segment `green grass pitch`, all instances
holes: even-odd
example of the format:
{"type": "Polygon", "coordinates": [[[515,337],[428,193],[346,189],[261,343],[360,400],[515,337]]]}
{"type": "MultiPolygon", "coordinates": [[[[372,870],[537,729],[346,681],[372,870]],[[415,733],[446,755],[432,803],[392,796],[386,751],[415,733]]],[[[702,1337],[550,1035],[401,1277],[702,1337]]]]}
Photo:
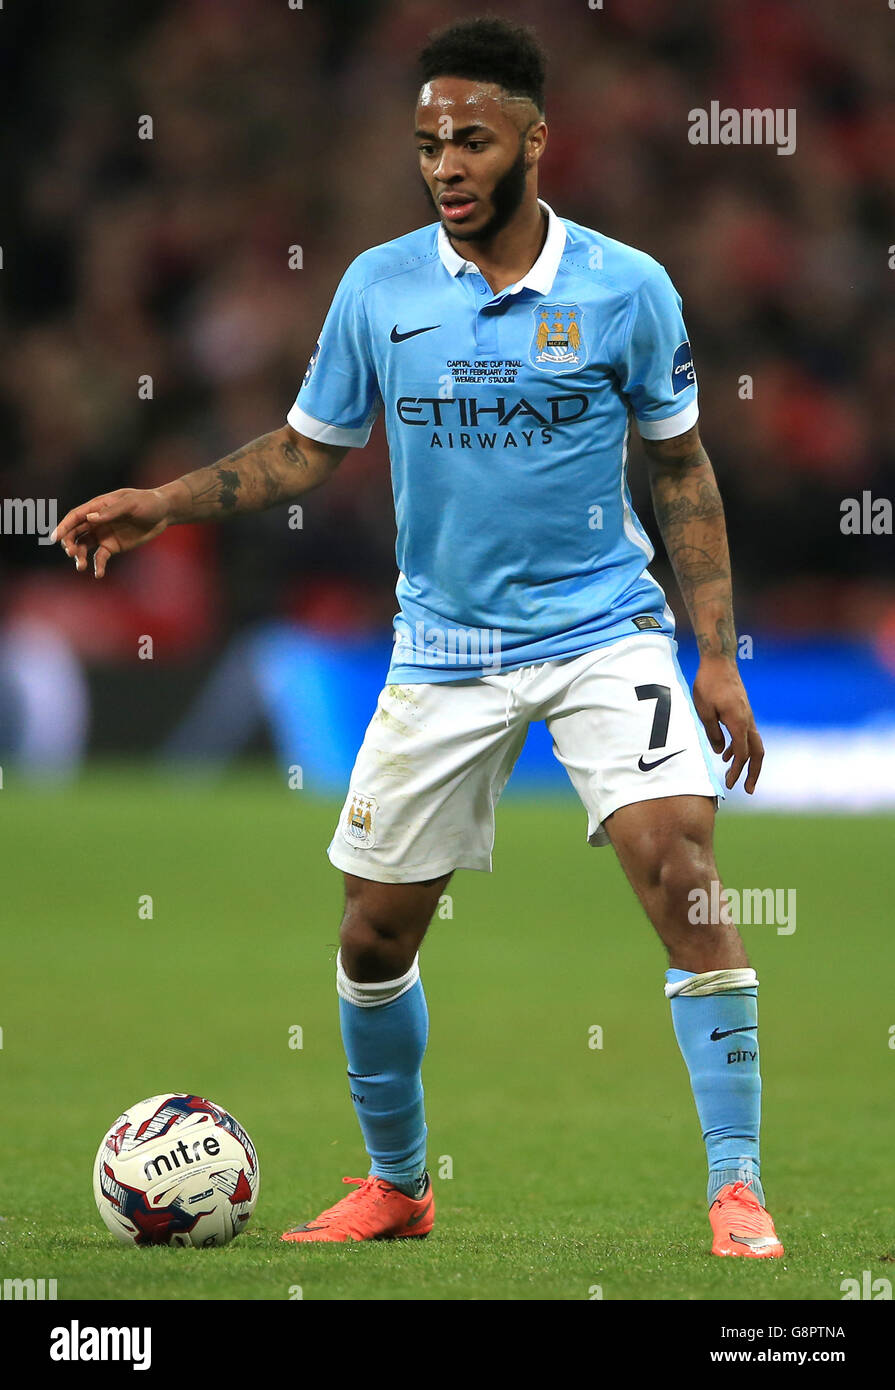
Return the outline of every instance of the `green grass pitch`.
{"type": "Polygon", "coordinates": [[[797,889],[797,931],[781,936],[771,925],[742,928],[759,977],[764,1098],[763,1170],[768,1200],[788,1252],[781,1262],[710,1258],[704,1154],[685,1073],[662,992],[665,958],[609,851],[584,846],[584,816],[574,799],[505,802],[499,812],[494,875],[459,873],[450,886],[453,917],[435,919],[422,958],[432,1029],[424,1075],[438,1221],[428,1241],[315,1247],[282,1245],[279,1233],[342,1196],[341,1175],[363,1175],[367,1166],[347,1093],[334,990],[334,961],[342,883],[324,855],[337,807],[287,789],[275,769],[245,769],[213,782],[181,783],[138,767],[95,769],[63,792],[27,790],[8,773],[0,798],[4,845],[0,1081],[4,1178],[0,1203],[0,1278],[57,1278],[60,1299],[290,1299],[577,1300],[662,1300],[838,1300],[842,1279],[891,1275],[895,1246],[891,1174],[892,925],[880,878],[891,853],[892,819],[720,815],[716,842],[726,884],[797,889]],[[260,1199],[249,1230],[227,1249],[129,1249],[112,1240],[95,1213],[91,1165],[104,1130],[125,1106],[168,1088],[205,1094],[234,1112],[259,1147],[260,1199]],[[142,894],[153,898],[152,920],[138,916],[142,894]],[[293,1026],[302,1027],[302,1049],[288,1046],[293,1026]],[[602,1029],[602,1048],[588,1046],[594,1024],[602,1029]]]}

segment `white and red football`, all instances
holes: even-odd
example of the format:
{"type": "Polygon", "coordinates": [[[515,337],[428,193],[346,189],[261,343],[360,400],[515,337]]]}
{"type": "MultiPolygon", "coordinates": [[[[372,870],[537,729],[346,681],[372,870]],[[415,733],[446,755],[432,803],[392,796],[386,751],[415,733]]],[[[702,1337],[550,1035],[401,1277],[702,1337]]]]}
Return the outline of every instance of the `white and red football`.
{"type": "Polygon", "coordinates": [[[228,1112],[208,1100],[186,1093],[165,1093],[137,1103],[118,1117],[101,1142],[94,1165],[94,1194],[99,1212],[107,1228],[121,1241],[141,1246],[154,1244],[201,1247],[226,1245],[246,1228],[259,1191],[259,1167],[255,1148],[245,1131],[228,1112]]]}

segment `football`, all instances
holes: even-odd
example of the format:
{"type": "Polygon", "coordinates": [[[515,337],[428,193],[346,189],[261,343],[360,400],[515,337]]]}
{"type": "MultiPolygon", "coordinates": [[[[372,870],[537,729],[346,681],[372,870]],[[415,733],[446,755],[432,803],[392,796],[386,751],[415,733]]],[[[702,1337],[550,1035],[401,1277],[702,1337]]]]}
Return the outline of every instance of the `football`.
{"type": "Polygon", "coordinates": [[[259,1167],[255,1148],[245,1131],[226,1110],[205,1099],[186,1093],[164,1093],[135,1104],[117,1118],[100,1143],[94,1166],[94,1193],[98,1210],[107,1228],[122,1242],[137,1245],[212,1247],[226,1245],[246,1228],[259,1193],[259,1167]]]}

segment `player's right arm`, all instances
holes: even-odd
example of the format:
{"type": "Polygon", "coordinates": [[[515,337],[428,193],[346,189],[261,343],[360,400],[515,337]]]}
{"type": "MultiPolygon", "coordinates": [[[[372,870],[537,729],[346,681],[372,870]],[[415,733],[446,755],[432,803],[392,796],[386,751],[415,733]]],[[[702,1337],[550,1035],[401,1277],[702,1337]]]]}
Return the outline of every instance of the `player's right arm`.
{"type": "Polygon", "coordinates": [[[362,257],[348,268],[338,287],[294,405],[283,427],[254,440],[226,458],[156,489],[124,489],[99,496],[67,513],[53,533],[80,571],[86,570],[88,553],[94,551],[94,574],[102,579],[110,557],[134,549],[162,533],[171,524],[220,519],[236,513],[261,510],[295,500],[325,482],[349,449],[365,446],[381,402],[363,296],[365,283],[362,257]]]}
{"type": "Polygon", "coordinates": [[[130,551],[158,536],[170,525],[219,519],[241,512],[259,511],[292,501],[324,483],[348,451],[347,447],[319,442],[303,435],[288,425],[254,440],[221,460],[155,489],[121,489],[98,496],[66,513],[53,533],[79,572],[87,569],[88,552],[94,551],[94,576],[103,578],[110,557],[130,551]]]}

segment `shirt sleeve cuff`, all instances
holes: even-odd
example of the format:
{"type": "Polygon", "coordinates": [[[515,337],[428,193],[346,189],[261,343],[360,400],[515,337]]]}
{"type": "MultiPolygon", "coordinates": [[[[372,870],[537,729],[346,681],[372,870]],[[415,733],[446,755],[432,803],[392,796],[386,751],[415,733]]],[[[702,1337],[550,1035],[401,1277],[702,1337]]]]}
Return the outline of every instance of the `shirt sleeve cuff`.
{"type": "Polygon", "coordinates": [[[363,447],[368,442],[376,415],[376,410],[361,427],[347,428],[319,421],[308,414],[295,403],[287,414],[287,422],[294,429],[307,437],[322,443],[345,447],[363,447]]]}
{"type": "Polygon", "coordinates": [[[641,437],[650,440],[663,440],[673,438],[687,431],[697,422],[699,414],[698,402],[695,398],[692,402],[675,415],[658,420],[643,421],[638,419],[637,423],[641,437]]]}

